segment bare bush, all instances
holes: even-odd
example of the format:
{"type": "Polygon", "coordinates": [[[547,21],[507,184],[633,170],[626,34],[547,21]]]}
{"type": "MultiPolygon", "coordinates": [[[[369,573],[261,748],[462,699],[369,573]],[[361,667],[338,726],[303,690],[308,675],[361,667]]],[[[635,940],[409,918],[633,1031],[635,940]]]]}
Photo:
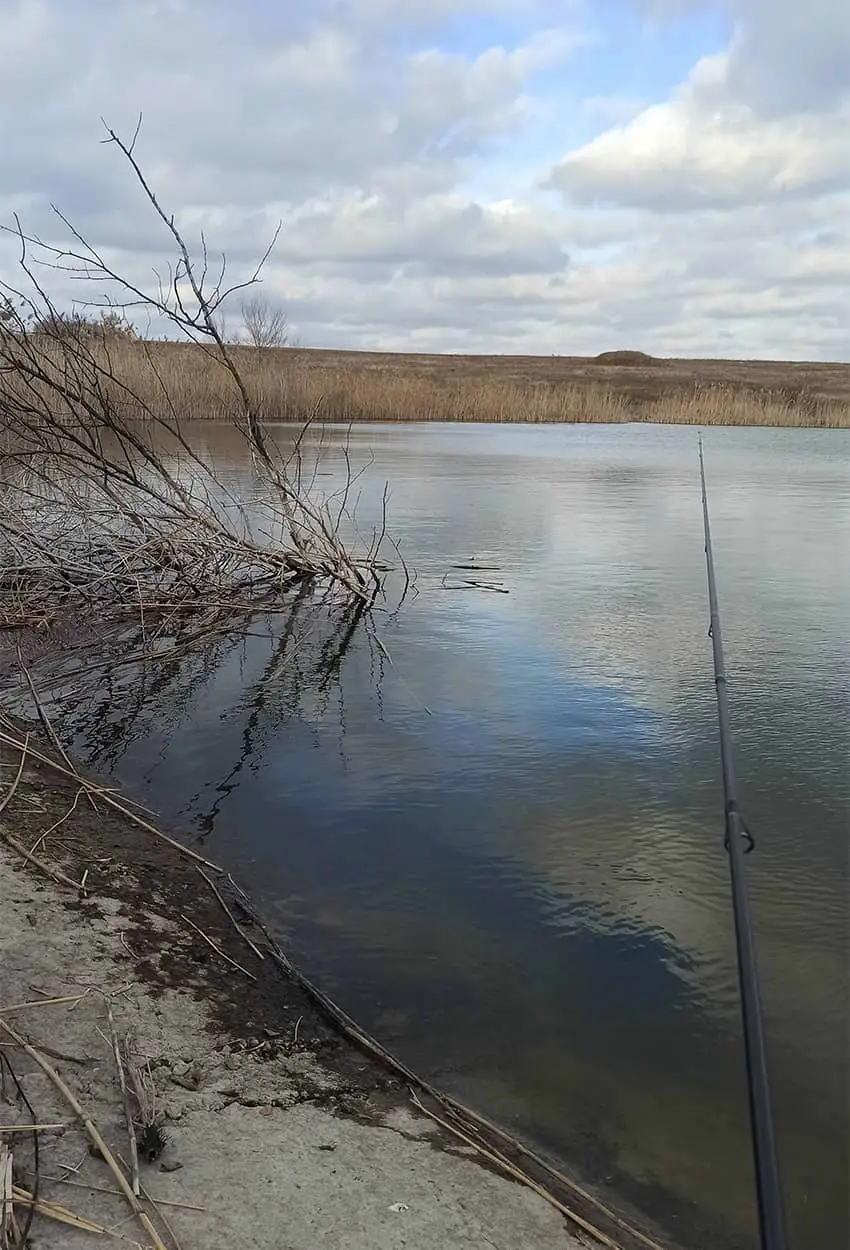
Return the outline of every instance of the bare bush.
{"type": "Polygon", "coordinates": [[[99,316],[86,315],[78,310],[63,312],[51,307],[38,314],[31,314],[27,328],[32,334],[41,335],[54,339],[63,338],[94,343],[99,341],[116,340],[131,342],[136,340],[136,331],[123,313],[115,309],[103,309],[99,316]]]}
{"type": "Polygon", "coordinates": [[[0,459],[0,627],[52,622],[60,614],[106,617],[134,613],[144,633],[174,630],[190,617],[203,629],[256,607],[276,604],[296,582],[321,581],[361,603],[372,603],[381,585],[380,533],[359,559],[351,555],[339,538],[338,525],[344,501],[315,500],[302,481],[300,458],[286,458],[268,437],[230,347],[224,340],[215,320],[225,298],[257,281],[260,265],[243,281],[226,288],[224,259],[211,279],[206,241],[196,261],[171,216],[164,212],[129,146],[110,130],[108,139],[122,151],[151,209],[159,216],[175,250],[174,259],[154,290],[144,290],[125,278],[60,214],[70,238],[64,246],[48,244],[16,228],[25,290],[4,288],[6,314],[0,324],[0,421],[6,433],[0,459]],[[135,390],[115,363],[129,337],[124,331],[128,309],[144,309],[194,341],[228,394],[231,418],[251,455],[262,497],[251,516],[218,479],[214,467],[192,449],[175,402],[147,344],[137,343],[159,388],[154,402],[135,390]],[[112,290],[96,321],[60,312],[44,287],[48,277],[57,274],[112,290]]]}
{"type": "Polygon", "coordinates": [[[241,313],[244,330],[249,344],[255,348],[264,349],[281,348],[290,345],[290,333],[287,315],[282,309],[273,306],[264,298],[256,296],[242,302],[241,313]]]}

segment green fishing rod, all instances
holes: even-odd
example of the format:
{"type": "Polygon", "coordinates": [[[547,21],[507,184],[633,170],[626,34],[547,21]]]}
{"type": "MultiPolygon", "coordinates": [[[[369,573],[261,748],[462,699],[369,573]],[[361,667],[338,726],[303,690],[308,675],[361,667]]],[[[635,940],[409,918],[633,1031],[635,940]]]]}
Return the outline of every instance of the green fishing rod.
{"type": "Polygon", "coordinates": [[[762,1250],[787,1250],[788,1245],[771,1099],[754,936],[746,882],[745,857],[754,848],[754,841],[742,817],[738,802],[727,695],[727,683],[711,539],[702,440],[700,435],[699,453],[710,619],[709,635],[712,643],[725,807],[725,844],[729,860],[748,1092],[760,1235],[762,1250]]]}

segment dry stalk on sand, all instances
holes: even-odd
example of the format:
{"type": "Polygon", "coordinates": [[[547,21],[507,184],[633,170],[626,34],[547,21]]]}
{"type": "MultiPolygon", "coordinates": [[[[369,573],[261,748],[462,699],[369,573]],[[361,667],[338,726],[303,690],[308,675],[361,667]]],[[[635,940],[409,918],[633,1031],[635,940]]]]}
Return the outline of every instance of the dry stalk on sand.
{"type": "Polygon", "coordinates": [[[0,285],[0,430],[0,628],[49,623],[61,613],[135,619],[146,638],[172,633],[189,619],[206,625],[279,601],[294,584],[313,579],[369,604],[379,592],[383,568],[377,556],[384,533],[375,533],[359,557],[352,556],[340,538],[340,500],[317,498],[301,471],[300,444],[287,456],[275,444],[218,322],[223,302],[234,293],[256,283],[265,257],[245,281],[225,286],[225,260],[213,274],[204,237],[197,259],[172,218],[161,206],[129,145],[109,129],[107,139],[121,151],[149,207],[161,223],[174,255],[166,276],[146,290],[124,276],[56,210],[68,244],[45,243],[16,226],[25,291],[0,285]],[[180,419],[179,397],[170,392],[149,344],[137,343],[150,368],[146,388],[135,389],[115,360],[124,341],[118,312],[142,308],[161,325],[193,341],[204,354],[211,379],[218,379],[233,423],[251,457],[257,488],[250,512],[231,493],[208,459],[193,448],[180,419]],[[101,322],[61,314],[45,287],[48,277],[58,273],[63,280],[96,284],[101,322]]]}
{"type": "MultiPolygon", "coordinates": [[[[0,745],[22,752],[15,779],[10,789],[0,800],[0,811],[8,803],[19,783],[27,757],[64,777],[72,780],[90,796],[95,797],[136,826],[162,840],[180,853],[218,873],[222,871],[217,865],[158,829],[139,814],[131,800],[123,802],[109,789],[83,776],[73,768],[68,768],[44,752],[29,745],[30,734],[24,733],[0,711],[0,745]]],[[[59,882],[79,891],[81,886],[56,869],[44,864],[27,848],[0,826],[0,833],[26,860],[47,871],[59,882]]]]}
{"type": "Polygon", "coordinates": [[[4,1141],[0,1138],[0,1250],[5,1250],[13,1244],[12,1237],[16,1236],[14,1227],[13,1160],[12,1152],[4,1141]]]}
{"type": "MultiPolygon", "coordinates": [[[[109,1168],[122,1194],[156,1250],[168,1250],[139,1198],[134,1193],[131,1185],[96,1125],[59,1072],[49,1063],[44,1054],[29,1043],[26,1038],[0,1017],[0,1033],[7,1037],[39,1067],[80,1121],[93,1147],[109,1168]]],[[[37,1200],[33,1195],[21,1193],[20,1200],[29,1205],[34,1205],[37,1200]]],[[[75,1223],[80,1217],[72,1217],[75,1223]]],[[[16,1193],[16,1202],[20,1199],[16,1193]]]]}

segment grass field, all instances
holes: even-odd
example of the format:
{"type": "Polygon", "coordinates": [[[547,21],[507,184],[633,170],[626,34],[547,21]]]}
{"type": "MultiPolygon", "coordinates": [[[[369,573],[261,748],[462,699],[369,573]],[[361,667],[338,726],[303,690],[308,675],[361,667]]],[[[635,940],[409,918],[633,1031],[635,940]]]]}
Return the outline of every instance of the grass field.
{"type": "MultiPolygon", "coordinates": [[[[232,351],[252,398],[267,421],[314,419],[332,422],[371,421],[604,422],[640,421],[703,424],[850,427],[850,364],[655,359],[635,353],[606,353],[606,358],[418,355],[236,347],[232,351]]],[[[187,343],[119,343],[110,348],[115,372],[155,407],[162,407],[165,391],[179,414],[190,418],[222,418],[233,412],[232,383],[199,347],[187,343]]]]}

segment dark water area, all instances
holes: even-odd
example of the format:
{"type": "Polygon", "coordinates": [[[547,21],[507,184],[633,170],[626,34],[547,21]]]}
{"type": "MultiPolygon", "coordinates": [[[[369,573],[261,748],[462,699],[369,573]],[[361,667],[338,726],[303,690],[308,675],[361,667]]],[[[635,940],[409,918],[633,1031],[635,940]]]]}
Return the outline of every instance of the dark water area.
{"type": "MultiPolygon", "coordinates": [[[[348,637],[311,603],[173,664],[60,686],[58,700],[89,764],[114,774],[253,891],[297,962],[384,1043],[437,1083],[656,1218],[682,1246],[754,1246],[754,1203],[707,609],[695,430],[670,427],[514,427],[425,425],[324,430],[321,489],[340,485],[348,439],[362,531],[379,522],[384,482],[390,483],[389,528],[417,575],[415,596],[373,621],[380,643],[360,624],[348,637]],[[492,580],[509,594],[462,585],[462,578],[492,580]],[[452,565],[496,566],[478,574],[452,565]]],[[[793,1247],[844,1250],[848,1242],[848,842],[850,838],[850,431],[709,429],[704,442],[741,799],[758,847],[748,861],[793,1247]]],[[[258,486],[228,430],[209,423],[193,436],[249,505],[258,486]]]]}

